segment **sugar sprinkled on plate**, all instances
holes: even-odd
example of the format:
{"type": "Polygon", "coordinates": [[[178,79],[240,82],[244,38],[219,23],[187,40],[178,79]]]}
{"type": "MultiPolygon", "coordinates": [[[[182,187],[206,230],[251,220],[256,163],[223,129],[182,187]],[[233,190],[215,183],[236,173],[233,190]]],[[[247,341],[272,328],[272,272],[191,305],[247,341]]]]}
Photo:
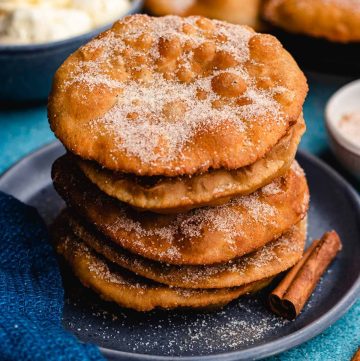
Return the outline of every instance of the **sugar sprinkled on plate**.
{"type": "Polygon", "coordinates": [[[155,311],[145,314],[139,314],[109,305],[97,299],[94,303],[94,295],[87,290],[81,289],[77,297],[72,293],[70,298],[66,298],[67,308],[71,312],[65,312],[64,325],[82,340],[99,344],[103,347],[131,352],[166,355],[170,356],[181,355],[197,355],[199,349],[207,351],[201,354],[211,354],[238,350],[246,346],[259,344],[273,333],[287,326],[291,322],[279,318],[268,312],[262,301],[257,297],[244,297],[231,303],[223,309],[206,313],[176,312],[155,311]],[[84,324],[88,331],[76,331],[80,324],[84,324]]]}

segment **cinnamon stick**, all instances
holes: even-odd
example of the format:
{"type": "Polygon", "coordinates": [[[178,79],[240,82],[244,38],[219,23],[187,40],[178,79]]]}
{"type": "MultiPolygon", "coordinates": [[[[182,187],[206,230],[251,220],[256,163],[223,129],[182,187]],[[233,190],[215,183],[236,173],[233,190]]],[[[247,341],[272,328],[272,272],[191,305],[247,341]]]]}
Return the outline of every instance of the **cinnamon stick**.
{"type": "Polygon", "coordinates": [[[331,231],[324,234],[321,239],[313,242],[311,246],[307,249],[302,258],[287,274],[277,287],[273,291],[269,297],[269,304],[273,312],[287,319],[295,319],[300,313],[316,286],[320,278],[336,255],[341,250],[342,246],[341,241],[338,235],[335,231],[331,231]]]}
{"type": "Polygon", "coordinates": [[[359,348],[352,358],[351,361],[360,361],[360,346],[359,348]]]}

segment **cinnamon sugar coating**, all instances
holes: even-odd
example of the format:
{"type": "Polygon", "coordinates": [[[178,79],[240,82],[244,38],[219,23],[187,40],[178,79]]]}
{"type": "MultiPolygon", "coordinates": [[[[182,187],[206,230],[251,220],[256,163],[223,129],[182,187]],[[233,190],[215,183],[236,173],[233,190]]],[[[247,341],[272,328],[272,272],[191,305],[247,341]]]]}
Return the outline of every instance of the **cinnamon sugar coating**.
{"type": "Polygon", "coordinates": [[[114,242],[129,251],[149,259],[172,264],[204,265],[228,261],[253,251],[278,237],[304,217],[308,208],[309,196],[305,177],[300,167],[295,162],[287,174],[252,194],[235,198],[224,205],[212,208],[208,207],[174,215],[161,215],[147,212],[139,213],[103,193],[87,179],[73,162],[64,155],[54,163],[52,173],[55,188],[71,208],[114,242]]]}
{"type": "Polygon", "coordinates": [[[170,286],[186,288],[223,288],[239,286],[274,276],[293,266],[302,256],[305,244],[306,234],[306,219],[292,227],[279,238],[271,242],[254,252],[229,262],[221,264],[204,266],[174,266],[149,260],[126,251],[122,248],[117,246],[91,227],[84,223],[74,215],[67,212],[61,216],[68,227],[67,233],[75,236],[96,252],[102,255],[110,261],[141,276],[170,286]]]}
{"type": "Polygon", "coordinates": [[[63,256],[83,285],[90,288],[99,294],[102,299],[114,302],[123,307],[134,309],[138,311],[149,311],[155,308],[171,309],[180,307],[187,308],[208,308],[221,307],[239,296],[253,292],[255,292],[268,285],[271,280],[265,279],[239,287],[218,289],[190,289],[174,288],[144,279],[119,267],[115,267],[109,264],[102,258],[83,243],[74,237],[67,235],[61,234],[62,230],[60,228],[54,238],[57,252],[63,256]]]}
{"type": "Polygon", "coordinates": [[[325,38],[330,41],[347,43],[348,42],[360,42],[360,2],[357,0],[267,0],[264,7],[264,17],[273,24],[291,32],[317,37],[325,38]]]}
{"type": "Polygon", "coordinates": [[[300,116],[307,89],[305,77],[293,59],[275,38],[269,35],[258,34],[246,26],[235,25],[199,17],[182,18],[174,16],[155,18],[144,15],[134,15],[117,22],[114,26],[71,55],[56,73],[49,101],[49,119],[52,129],[68,150],[84,159],[93,160],[109,170],[151,176],[155,175],[174,176],[204,172],[210,169],[237,169],[253,163],[264,156],[287,132],[300,116]]]}
{"type": "Polygon", "coordinates": [[[301,118],[277,144],[262,158],[250,165],[239,169],[230,171],[221,169],[191,176],[167,177],[139,177],[117,172],[112,172],[99,167],[96,163],[82,160],[77,157],[76,161],[84,174],[105,193],[142,211],[149,211],[166,214],[183,212],[195,208],[223,204],[236,196],[249,194],[271,182],[276,178],[285,174],[293,162],[300,139],[305,129],[305,121],[301,118]]]}
{"type": "Polygon", "coordinates": [[[181,16],[200,15],[210,18],[228,21],[228,22],[238,24],[248,25],[256,29],[260,27],[259,15],[260,11],[261,0],[145,0],[145,6],[148,11],[155,15],[160,16],[172,14],[181,16]]]}

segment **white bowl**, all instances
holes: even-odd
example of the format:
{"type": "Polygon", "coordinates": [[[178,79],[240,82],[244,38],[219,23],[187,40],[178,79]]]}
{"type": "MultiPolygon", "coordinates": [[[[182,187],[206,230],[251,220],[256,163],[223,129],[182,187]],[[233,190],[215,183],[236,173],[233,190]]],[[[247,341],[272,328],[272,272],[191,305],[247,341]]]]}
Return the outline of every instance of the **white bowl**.
{"type": "Polygon", "coordinates": [[[360,112],[360,79],[359,79],[344,86],[332,95],[327,104],[325,110],[326,127],[327,129],[330,141],[330,145],[335,155],[342,165],[351,173],[355,176],[360,179],[360,144],[355,144],[347,139],[339,130],[337,125],[342,117],[346,114],[354,112],[360,112]]]}

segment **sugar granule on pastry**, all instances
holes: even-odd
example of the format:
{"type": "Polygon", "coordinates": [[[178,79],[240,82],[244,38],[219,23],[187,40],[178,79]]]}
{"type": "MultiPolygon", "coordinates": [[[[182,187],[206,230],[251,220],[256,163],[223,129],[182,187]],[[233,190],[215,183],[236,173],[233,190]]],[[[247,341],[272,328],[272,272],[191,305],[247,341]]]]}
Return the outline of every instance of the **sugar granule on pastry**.
{"type": "Polygon", "coordinates": [[[93,160],[108,169],[142,175],[156,175],[175,176],[221,168],[234,169],[249,165],[265,155],[286,133],[299,117],[307,89],[306,80],[295,62],[276,39],[270,35],[258,34],[248,27],[197,17],[182,18],[174,16],[154,18],[143,15],[135,15],[122,20],[69,57],[56,73],[49,103],[49,118],[52,129],[68,149],[82,158],[93,160]]]}
{"type": "Polygon", "coordinates": [[[147,212],[139,213],[103,193],[84,176],[75,164],[65,156],[54,162],[52,174],[55,188],[71,208],[114,242],[134,253],[158,261],[173,264],[189,264],[197,265],[224,262],[241,256],[261,247],[279,236],[304,217],[308,208],[309,196],[306,180],[296,165],[284,176],[274,181],[281,190],[276,194],[263,193],[261,189],[250,195],[238,197],[223,205],[216,207],[207,207],[173,215],[163,215],[147,212]]]}

